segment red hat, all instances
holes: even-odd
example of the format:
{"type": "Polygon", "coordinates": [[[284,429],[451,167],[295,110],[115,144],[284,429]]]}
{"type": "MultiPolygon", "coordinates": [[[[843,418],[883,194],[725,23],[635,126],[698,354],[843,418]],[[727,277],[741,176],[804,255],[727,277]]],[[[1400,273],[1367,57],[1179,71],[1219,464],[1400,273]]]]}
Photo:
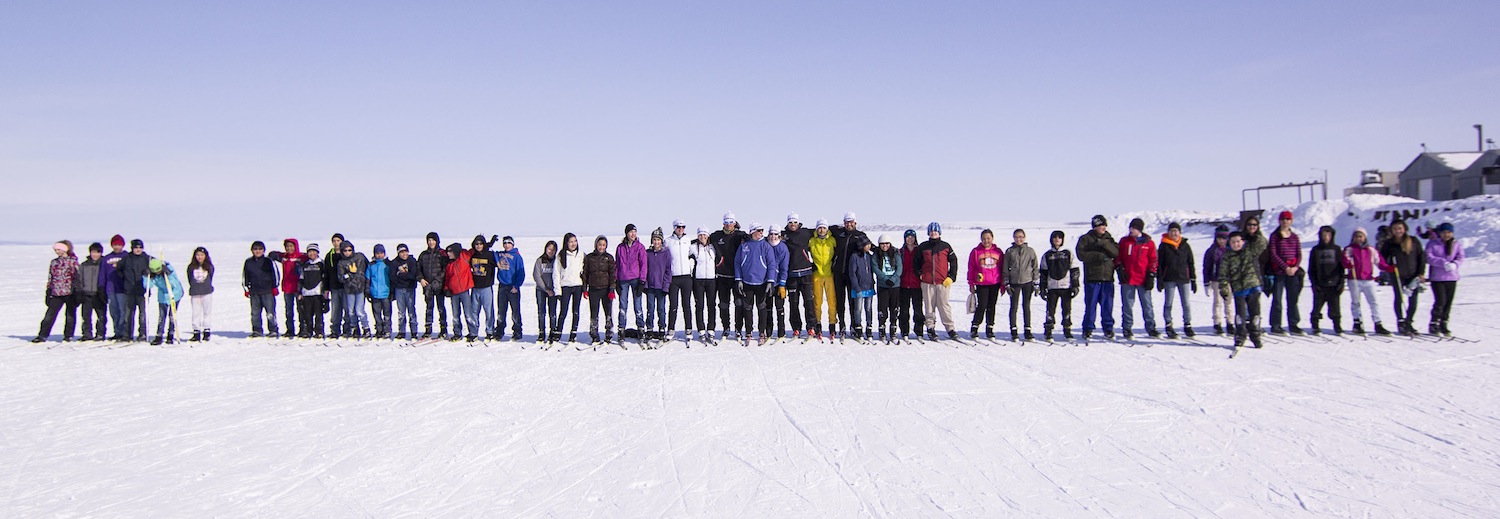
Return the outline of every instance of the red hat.
{"type": "Polygon", "coordinates": [[[1293,213],[1290,211],[1284,211],[1280,213],[1280,219],[1284,219],[1288,220],[1293,219],[1293,213]]]}
{"type": "Polygon", "coordinates": [[[119,246],[123,247],[125,244],[125,240],[122,235],[117,234],[111,238],[110,242],[111,246],[119,246]]]}

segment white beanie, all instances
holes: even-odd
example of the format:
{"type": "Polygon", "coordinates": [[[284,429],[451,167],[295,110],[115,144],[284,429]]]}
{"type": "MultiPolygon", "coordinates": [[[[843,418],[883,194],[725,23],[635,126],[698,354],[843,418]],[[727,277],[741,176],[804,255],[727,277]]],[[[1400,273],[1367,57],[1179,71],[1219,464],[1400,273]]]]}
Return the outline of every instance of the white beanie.
{"type": "Polygon", "coordinates": [[[847,223],[847,222],[856,221],[856,216],[854,212],[850,211],[845,213],[843,217],[843,221],[847,223]]]}

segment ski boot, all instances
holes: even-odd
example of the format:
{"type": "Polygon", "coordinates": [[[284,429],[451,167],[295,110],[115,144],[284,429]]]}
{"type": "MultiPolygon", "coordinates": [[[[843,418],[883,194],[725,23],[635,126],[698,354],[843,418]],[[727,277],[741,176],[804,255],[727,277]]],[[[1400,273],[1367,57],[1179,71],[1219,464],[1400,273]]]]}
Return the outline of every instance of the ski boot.
{"type": "Polygon", "coordinates": [[[1452,333],[1448,327],[1448,322],[1445,318],[1444,320],[1440,321],[1439,328],[1439,333],[1446,337],[1452,337],[1452,333]]]}
{"type": "Polygon", "coordinates": [[[1029,342],[1034,340],[1034,336],[1031,330],[1029,328],[1024,330],[1024,340],[1029,342]]]}
{"type": "MultiPolygon", "coordinates": [[[[1114,330],[1110,329],[1103,331],[1103,335],[1106,340],[1115,340],[1115,335],[1114,330]]],[[[1129,334],[1128,330],[1126,333],[1129,334]]],[[[1127,337],[1128,339],[1128,334],[1127,337]]]]}
{"type": "Polygon", "coordinates": [[[1287,334],[1286,330],[1279,326],[1273,325],[1271,328],[1270,333],[1273,335],[1285,336],[1287,334]]]}
{"type": "Polygon", "coordinates": [[[1160,337],[1160,332],[1155,328],[1148,328],[1147,333],[1149,337],[1154,339],[1160,337]]]}
{"type": "Polygon", "coordinates": [[[200,342],[202,338],[202,332],[196,330],[190,338],[188,342],[200,342]]]}
{"type": "Polygon", "coordinates": [[[1225,330],[1223,325],[1219,324],[1214,324],[1214,334],[1217,336],[1221,336],[1225,335],[1225,330]]]}
{"type": "Polygon", "coordinates": [[[1310,326],[1307,331],[1309,335],[1317,336],[1321,334],[1320,323],[1320,319],[1315,317],[1310,320],[1310,326]]]}
{"type": "Polygon", "coordinates": [[[1196,334],[1193,328],[1190,323],[1185,323],[1183,329],[1183,335],[1188,338],[1194,338],[1196,334]]]}
{"type": "Polygon", "coordinates": [[[954,341],[958,341],[959,339],[957,332],[953,330],[947,330],[947,335],[948,339],[954,341]]]}
{"type": "Polygon", "coordinates": [[[1353,324],[1353,326],[1351,329],[1351,333],[1358,335],[1365,335],[1365,331],[1360,321],[1356,320],[1353,324]]]}
{"type": "Polygon", "coordinates": [[[1169,324],[1165,328],[1165,334],[1168,339],[1177,339],[1178,335],[1174,327],[1169,324]]]}
{"type": "Polygon", "coordinates": [[[995,338],[995,334],[994,336],[993,328],[989,327],[986,327],[985,332],[985,339],[993,341],[995,338]]]}
{"type": "Polygon", "coordinates": [[[1289,334],[1295,336],[1300,336],[1304,335],[1304,330],[1298,326],[1294,325],[1289,325],[1288,330],[1289,334]]]}
{"type": "Polygon", "coordinates": [[[1070,327],[1066,327],[1062,329],[1064,338],[1068,340],[1072,340],[1074,338],[1070,327]]]}
{"type": "MultiPolygon", "coordinates": [[[[1130,329],[1122,330],[1122,340],[1129,341],[1133,340],[1133,331],[1130,329]]],[[[1108,332],[1105,336],[1109,336],[1108,332]]]]}
{"type": "Polygon", "coordinates": [[[927,339],[934,342],[938,340],[938,337],[935,329],[927,329],[927,339]]]}
{"type": "Polygon", "coordinates": [[[1439,328],[1439,322],[1435,320],[1429,323],[1428,334],[1431,335],[1440,335],[1439,328]]]}
{"type": "Polygon", "coordinates": [[[980,337],[979,331],[979,327],[977,326],[972,326],[970,332],[970,336],[971,340],[978,340],[980,337]]]}
{"type": "Polygon", "coordinates": [[[1017,328],[1011,326],[1010,331],[1010,342],[1019,342],[1021,337],[1019,333],[1017,328]]]}
{"type": "Polygon", "coordinates": [[[1343,336],[1343,331],[1341,323],[1335,320],[1332,325],[1332,331],[1335,336],[1343,336]]]}
{"type": "Polygon", "coordinates": [[[158,335],[151,340],[150,345],[158,346],[163,344],[163,337],[158,335]]]}

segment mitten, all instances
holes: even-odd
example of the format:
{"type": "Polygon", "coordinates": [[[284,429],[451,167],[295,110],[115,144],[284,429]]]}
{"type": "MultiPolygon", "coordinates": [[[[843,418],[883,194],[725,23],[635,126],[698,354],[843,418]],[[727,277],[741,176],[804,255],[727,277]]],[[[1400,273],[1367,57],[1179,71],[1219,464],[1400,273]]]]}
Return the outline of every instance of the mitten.
{"type": "Polygon", "coordinates": [[[1197,280],[1195,279],[1191,281],[1191,289],[1192,293],[1197,294],[1199,285],[1197,280]]]}
{"type": "Polygon", "coordinates": [[[945,278],[943,282],[943,286],[946,287],[951,287],[954,281],[952,278],[945,278]]]}
{"type": "Polygon", "coordinates": [[[787,291],[785,287],[777,287],[777,293],[780,298],[785,299],[787,296],[787,291]]]}
{"type": "Polygon", "coordinates": [[[612,290],[608,292],[608,298],[612,301],[616,299],[616,292],[612,290]]]}

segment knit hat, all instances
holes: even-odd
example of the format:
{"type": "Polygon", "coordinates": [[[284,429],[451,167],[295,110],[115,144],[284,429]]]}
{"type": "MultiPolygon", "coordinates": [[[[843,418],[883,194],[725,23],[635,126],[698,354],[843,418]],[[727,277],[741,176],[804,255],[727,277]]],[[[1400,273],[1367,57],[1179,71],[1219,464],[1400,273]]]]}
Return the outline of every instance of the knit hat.
{"type": "Polygon", "coordinates": [[[881,233],[877,239],[877,244],[887,244],[891,243],[886,234],[881,233]]]}
{"type": "Polygon", "coordinates": [[[1227,238],[1230,231],[1229,227],[1223,224],[1219,224],[1215,229],[1215,238],[1221,238],[1219,237],[1227,238]]]}
{"type": "Polygon", "coordinates": [[[265,246],[264,242],[257,240],[252,243],[250,247],[252,251],[258,249],[264,250],[265,246]]]}
{"type": "Polygon", "coordinates": [[[1143,231],[1145,223],[1143,219],[1139,218],[1135,218],[1130,221],[1129,227],[1130,229],[1139,230],[1143,231]]]}
{"type": "Polygon", "coordinates": [[[828,224],[827,220],[821,218],[816,221],[815,228],[827,228],[828,224]]]}
{"type": "Polygon", "coordinates": [[[1177,222],[1173,222],[1169,223],[1168,228],[1169,231],[1175,229],[1180,231],[1181,229],[1181,225],[1177,222]]]}
{"type": "Polygon", "coordinates": [[[426,236],[426,240],[431,240],[435,242],[441,247],[441,241],[438,232],[429,232],[426,236]]]}
{"type": "Polygon", "coordinates": [[[93,242],[95,243],[90,244],[88,248],[89,251],[92,252],[96,251],[101,252],[103,251],[103,245],[97,242],[93,242]]]}
{"type": "Polygon", "coordinates": [[[941,227],[939,223],[934,221],[929,223],[927,227],[927,231],[929,234],[934,232],[941,233],[942,231],[941,227]]]}
{"type": "Polygon", "coordinates": [[[856,216],[854,212],[850,211],[845,213],[842,220],[846,223],[856,221],[856,216]]]}
{"type": "Polygon", "coordinates": [[[504,244],[515,245],[514,238],[510,236],[506,236],[502,238],[502,242],[503,246],[504,244]]]}
{"type": "Polygon", "coordinates": [[[628,234],[628,233],[637,229],[636,225],[632,223],[630,223],[626,225],[624,229],[624,233],[628,234]]]}
{"type": "Polygon", "coordinates": [[[132,248],[144,248],[144,244],[143,240],[139,239],[132,239],[130,244],[132,248]]]}
{"type": "Polygon", "coordinates": [[[123,247],[125,244],[125,240],[122,235],[116,234],[111,238],[110,243],[112,247],[117,245],[123,247]]]}
{"type": "Polygon", "coordinates": [[[1107,219],[1102,215],[1094,215],[1091,219],[1090,224],[1091,228],[1093,227],[1106,226],[1108,225],[1107,219]]]}
{"type": "Polygon", "coordinates": [[[781,229],[773,226],[768,229],[768,235],[781,236],[781,229]]]}
{"type": "Polygon", "coordinates": [[[311,253],[316,252],[320,252],[320,247],[315,243],[311,243],[306,247],[306,252],[311,253]]]}
{"type": "Polygon", "coordinates": [[[758,222],[751,222],[750,228],[752,233],[758,231],[762,232],[765,230],[765,226],[758,222]]]}
{"type": "Polygon", "coordinates": [[[345,236],[340,233],[334,233],[331,237],[331,239],[336,239],[341,241],[345,240],[345,236]]]}
{"type": "Polygon", "coordinates": [[[913,229],[907,229],[903,234],[903,240],[908,237],[915,238],[917,237],[916,231],[913,229]]]}
{"type": "Polygon", "coordinates": [[[148,265],[149,271],[152,273],[158,273],[162,272],[164,266],[164,262],[158,258],[153,258],[149,260],[148,265]]]}
{"type": "Polygon", "coordinates": [[[462,253],[462,246],[456,242],[449,245],[446,250],[451,254],[458,255],[462,253]]]}
{"type": "Polygon", "coordinates": [[[787,219],[788,224],[795,222],[800,224],[800,217],[797,213],[793,212],[793,213],[788,214],[787,219]]]}
{"type": "Polygon", "coordinates": [[[706,235],[710,234],[709,230],[705,227],[701,226],[697,228],[696,234],[699,235],[706,235]]]}
{"type": "Polygon", "coordinates": [[[397,245],[397,252],[409,252],[409,249],[407,245],[403,243],[397,245]]]}
{"type": "Polygon", "coordinates": [[[1353,231],[1353,235],[1363,235],[1368,237],[1368,233],[1364,227],[1358,227],[1353,231]]]}
{"type": "Polygon", "coordinates": [[[673,220],[672,224],[674,229],[678,227],[686,227],[686,223],[682,219],[678,218],[673,220]]]}
{"type": "Polygon", "coordinates": [[[373,254],[385,254],[386,250],[383,244],[376,244],[373,249],[373,254]]]}
{"type": "Polygon", "coordinates": [[[1065,235],[1063,231],[1059,230],[1053,230],[1048,240],[1055,239],[1065,239],[1065,235]]]}
{"type": "Polygon", "coordinates": [[[664,239],[664,233],[662,227],[657,227],[652,231],[650,236],[652,240],[659,238],[664,239]]]}
{"type": "Polygon", "coordinates": [[[1437,232],[1454,232],[1454,226],[1448,222],[1444,222],[1437,227],[1437,232]]]}
{"type": "Polygon", "coordinates": [[[732,212],[726,212],[723,216],[723,224],[726,225],[737,223],[737,220],[735,216],[732,212]]]}
{"type": "Polygon", "coordinates": [[[1290,220],[1294,218],[1294,214],[1290,211],[1282,211],[1279,216],[1279,219],[1286,220],[1290,220]]]}

